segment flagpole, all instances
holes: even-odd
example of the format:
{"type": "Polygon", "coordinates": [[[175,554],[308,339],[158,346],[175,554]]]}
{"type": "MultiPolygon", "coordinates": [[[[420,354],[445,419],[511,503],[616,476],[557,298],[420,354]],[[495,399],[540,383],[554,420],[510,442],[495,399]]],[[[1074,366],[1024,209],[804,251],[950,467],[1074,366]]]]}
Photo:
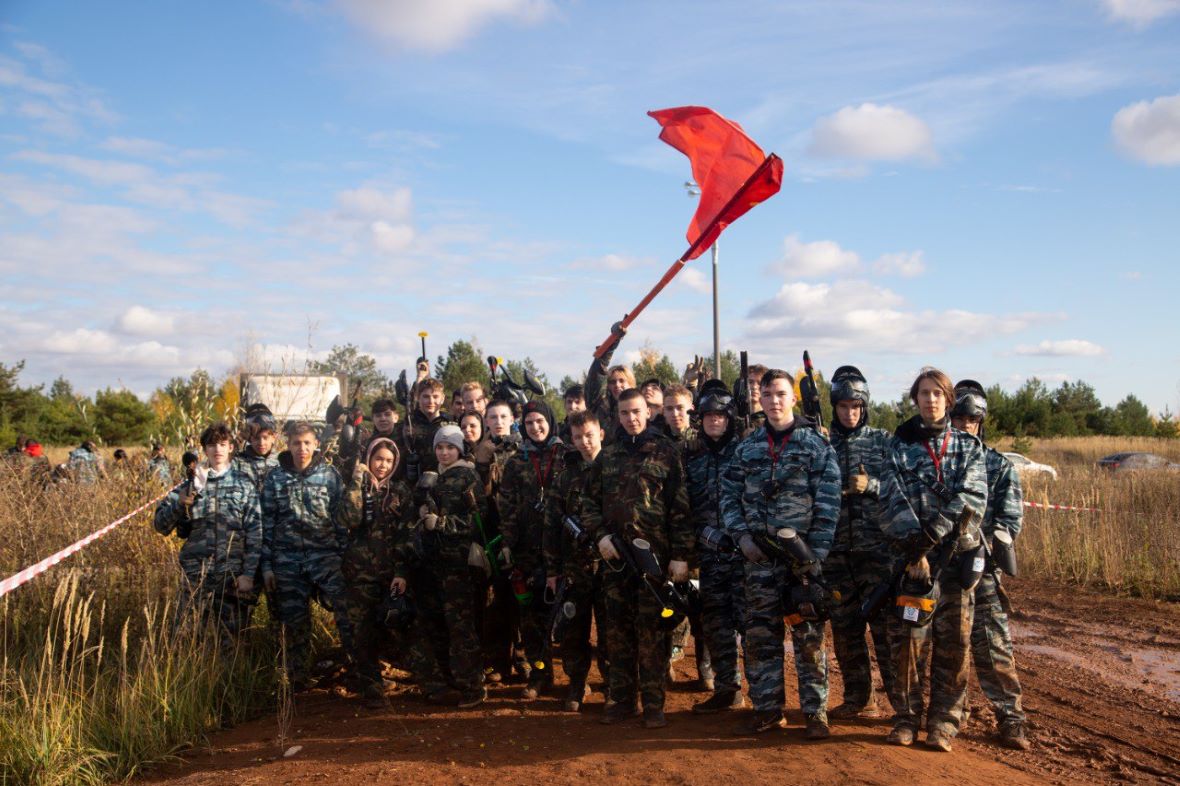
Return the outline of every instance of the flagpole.
{"type": "Polygon", "coordinates": [[[721,379],[721,367],[719,329],[719,307],[718,288],[719,276],[718,251],[719,241],[714,241],[712,248],[713,298],[713,335],[714,357],[714,379],[721,379]]]}

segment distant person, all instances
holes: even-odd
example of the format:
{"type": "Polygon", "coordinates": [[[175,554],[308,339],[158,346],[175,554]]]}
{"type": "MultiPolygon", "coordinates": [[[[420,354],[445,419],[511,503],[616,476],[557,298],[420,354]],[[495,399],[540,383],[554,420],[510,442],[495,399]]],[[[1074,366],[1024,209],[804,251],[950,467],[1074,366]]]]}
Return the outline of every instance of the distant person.
{"type": "Polygon", "coordinates": [[[159,443],[153,443],[151,455],[148,460],[147,469],[147,476],[166,487],[172,486],[172,473],[171,466],[165,453],[163,445],[159,443]]]}
{"type": "Polygon", "coordinates": [[[77,482],[88,485],[96,483],[101,478],[106,478],[106,472],[104,463],[94,442],[89,439],[82,443],[69,454],[68,465],[72,475],[77,482]]]}

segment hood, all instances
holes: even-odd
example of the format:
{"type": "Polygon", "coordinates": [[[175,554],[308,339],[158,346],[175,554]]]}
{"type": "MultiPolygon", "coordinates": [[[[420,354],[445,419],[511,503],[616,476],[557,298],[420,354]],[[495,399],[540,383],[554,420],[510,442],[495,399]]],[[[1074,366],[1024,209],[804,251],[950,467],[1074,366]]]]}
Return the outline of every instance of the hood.
{"type": "Polygon", "coordinates": [[[551,409],[543,400],[534,399],[525,404],[522,408],[521,419],[520,418],[522,436],[525,436],[526,442],[534,442],[527,437],[527,431],[524,427],[524,421],[531,414],[537,413],[542,415],[546,420],[548,427],[548,438],[545,443],[545,445],[551,444],[553,439],[557,434],[555,419],[551,409]]]}
{"type": "Polygon", "coordinates": [[[895,434],[900,441],[910,444],[927,441],[943,433],[949,427],[949,419],[945,418],[933,427],[928,427],[923,423],[920,415],[915,415],[897,427],[895,434]]]}
{"type": "Polygon", "coordinates": [[[382,437],[378,437],[371,440],[367,449],[365,457],[365,462],[366,466],[370,465],[372,457],[375,451],[380,448],[387,448],[392,452],[394,461],[392,471],[384,480],[377,482],[370,473],[370,479],[376,489],[384,488],[396,474],[400,464],[400,453],[396,444],[392,439],[382,437]]]}

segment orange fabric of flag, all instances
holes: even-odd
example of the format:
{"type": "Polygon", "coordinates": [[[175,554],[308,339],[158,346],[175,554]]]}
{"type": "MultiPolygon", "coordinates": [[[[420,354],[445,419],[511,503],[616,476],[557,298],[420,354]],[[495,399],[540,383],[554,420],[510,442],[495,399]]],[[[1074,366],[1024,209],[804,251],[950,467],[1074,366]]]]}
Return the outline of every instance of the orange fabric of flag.
{"type": "Polygon", "coordinates": [[[683,259],[696,259],[712,244],[726,227],[754,206],[779,192],[784,168],[781,159],[772,154],[768,157],[745,133],[738,124],[705,107],[687,106],[647,112],[662,126],[660,139],[685,154],[690,160],[693,176],[701,191],[699,204],[686,233],[691,247],[683,259]]]}

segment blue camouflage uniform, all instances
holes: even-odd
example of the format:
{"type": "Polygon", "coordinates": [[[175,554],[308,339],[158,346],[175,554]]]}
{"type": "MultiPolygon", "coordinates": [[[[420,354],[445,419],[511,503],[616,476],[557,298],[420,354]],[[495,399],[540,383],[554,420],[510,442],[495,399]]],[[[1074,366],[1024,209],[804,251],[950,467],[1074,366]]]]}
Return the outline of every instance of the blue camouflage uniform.
{"type": "Polygon", "coordinates": [[[963,554],[974,551],[982,541],[977,516],[960,538],[954,525],[966,507],[982,512],[987,504],[987,479],[982,445],[977,438],[950,426],[949,422],[929,428],[923,425],[918,415],[898,427],[893,444],[895,471],[901,493],[887,495],[887,530],[895,540],[896,547],[908,560],[932,541],[936,544],[927,556],[933,573],[946,561],[946,567],[937,577],[941,591],[930,624],[918,627],[902,622],[895,612],[887,619],[895,676],[891,702],[895,710],[894,725],[916,731],[924,710],[923,688],[926,681],[926,668],[930,667],[930,703],[926,710],[927,730],[955,736],[962,721],[966,701],[974,594],[964,589],[960,580],[963,554]]]}
{"type": "Polygon", "coordinates": [[[247,445],[244,449],[236,454],[233,460],[234,468],[244,473],[251,478],[260,493],[266,476],[279,465],[278,454],[273,451],[264,456],[256,452],[251,445],[247,445]]]}
{"type": "Polygon", "coordinates": [[[182,504],[180,495],[188,493],[191,484],[187,483],[170,492],[157,507],[153,523],[155,530],[165,535],[174,533],[185,539],[179,557],[183,578],[178,614],[186,613],[195,603],[210,604],[203,612],[215,614],[226,632],[235,637],[248,623],[253,597],[239,597],[236,590],[236,578],[244,575],[253,578],[257,571],[262,551],[262,522],[258,493],[248,477],[231,466],[219,474],[209,473],[204,487],[190,508],[182,504]]]}
{"type": "MultiPolygon", "coordinates": [[[[972,655],[979,684],[992,706],[1000,727],[1026,722],[1021,700],[1022,693],[1017,673],[1007,615],[1000,600],[998,571],[993,564],[981,579],[975,590],[975,609],[971,640],[972,655]]],[[[988,499],[982,527],[983,537],[991,544],[996,529],[1003,528],[1015,539],[1022,528],[1023,510],[1022,490],[1018,472],[1010,461],[993,448],[985,447],[985,460],[988,484],[988,499]]]]}
{"type": "MultiPolygon", "coordinates": [[[[840,509],[840,475],[834,450],[806,419],[798,416],[786,435],[772,435],[767,426],[760,427],[739,444],[722,482],[721,515],[726,529],[736,541],[748,534],[759,534],[774,538],[778,530],[791,527],[805,540],[822,563],[831,549],[840,509]]],[[[785,608],[782,595],[794,582],[791,566],[779,560],[761,564],[745,562],[745,596],[744,639],[747,681],[752,704],[757,712],[781,711],[785,703],[783,645],[785,608]]],[[[828,683],[822,626],[809,622],[792,626],[791,632],[802,711],[809,716],[826,712],[828,683]]]]}
{"type": "MultiPolygon", "coordinates": [[[[890,539],[881,527],[884,519],[881,500],[882,480],[893,472],[891,433],[865,425],[867,409],[856,429],[844,429],[838,421],[832,424],[831,441],[846,488],[851,475],[862,469],[869,479],[864,494],[847,494],[843,498],[832,550],[824,564],[824,575],[839,598],[832,610],[831,625],[834,647],[844,686],[843,703],[850,707],[864,707],[873,704],[872,668],[865,633],[866,624],[860,615],[861,602],[879,585],[889,580],[895,560],[890,548],[890,539]]],[[[879,615],[868,623],[886,695],[890,693],[894,681],[884,615],[879,615]]]]}
{"type": "Polygon", "coordinates": [[[78,447],[71,451],[68,457],[68,466],[77,481],[84,484],[95,484],[102,473],[102,460],[99,455],[83,447],[78,447]]]}
{"type": "MultiPolygon", "coordinates": [[[[744,600],[744,559],[741,554],[704,549],[698,542],[701,602],[701,625],[715,675],[715,692],[741,690],[741,680],[738,668],[738,633],[741,629],[744,600]]],[[[685,449],[685,464],[694,533],[699,536],[705,526],[724,531],[720,511],[723,477],[741,441],[732,429],[718,441],[703,435],[688,442],[685,449]]]]}
{"type": "Polygon", "coordinates": [[[351,626],[347,614],[347,596],[341,569],[342,555],[347,544],[347,530],[337,514],[343,491],[343,483],[336,469],[324,462],[318,452],[305,470],[295,470],[289,451],[279,455],[279,465],[266,476],[261,499],[263,524],[262,574],[274,574],[276,585],[273,595],[276,615],[286,636],[288,671],[294,684],[306,681],[309,655],[310,601],[313,595],[321,599],[333,612],[345,652],[352,652],[351,626]]]}

